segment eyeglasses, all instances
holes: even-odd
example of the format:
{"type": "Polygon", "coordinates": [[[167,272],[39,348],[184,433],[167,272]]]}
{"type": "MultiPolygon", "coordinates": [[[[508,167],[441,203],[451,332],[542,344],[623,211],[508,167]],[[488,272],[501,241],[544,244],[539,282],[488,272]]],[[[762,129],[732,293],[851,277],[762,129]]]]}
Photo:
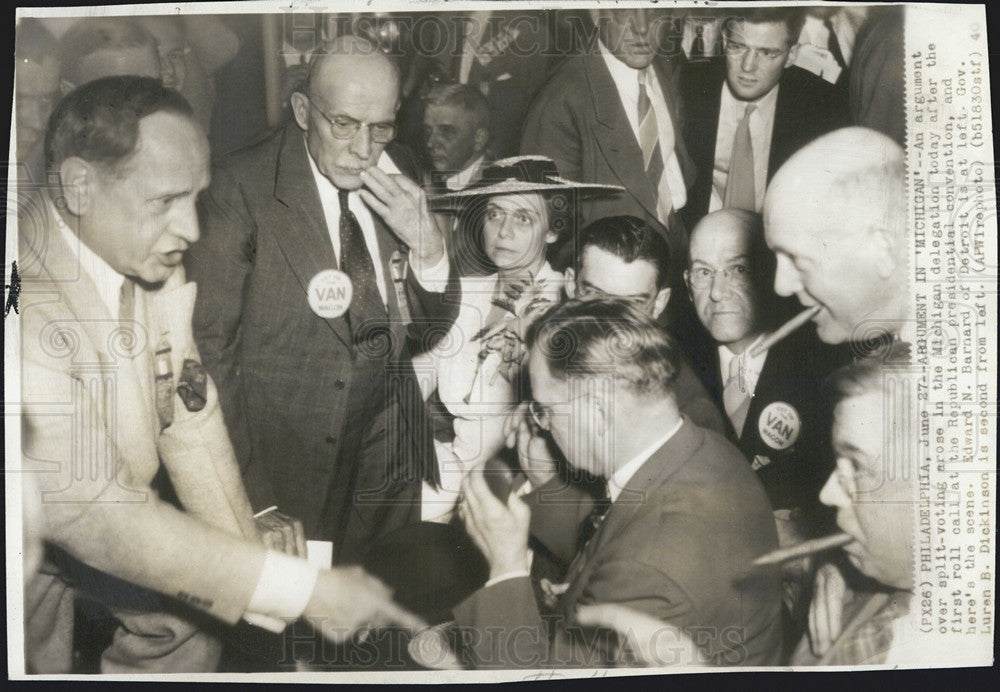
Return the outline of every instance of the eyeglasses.
{"type": "Polygon", "coordinates": [[[726,38],[723,43],[725,52],[732,56],[741,57],[749,51],[756,57],[760,57],[768,61],[772,61],[789,52],[792,46],[789,46],[783,49],[773,48],[753,48],[741,42],[726,38]]]}
{"type": "Polygon", "coordinates": [[[364,123],[344,115],[329,116],[324,112],[307,96],[310,106],[314,109],[329,123],[333,137],[342,140],[353,139],[363,126],[367,127],[372,142],[379,144],[386,144],[394,138],[396,128],[393,123],[364,123]]]}
{"type": "MultiPolygon", "coordinates": [[[[753,278],[750,268],[744,264],[734,264],[721,271],[723,275],[732,286],[742,288],[750,286],[753,278]]],[[[697,266],[691,268],[688,275],[691,287],[700,290],[708,288],[712,285],[719,270],[705,266],[697,266]]]]}
{"type": "MultiPolygon", "coordinates": [[[[551,430],[551,415],[548,408],[533,399],[528,402],[528,410],[535,424],[541,429],[547,431],[551,430]]],[[[583,392],[571,398],[562,403],[569,403],[586,396],[589,392],[583,392]]]]}

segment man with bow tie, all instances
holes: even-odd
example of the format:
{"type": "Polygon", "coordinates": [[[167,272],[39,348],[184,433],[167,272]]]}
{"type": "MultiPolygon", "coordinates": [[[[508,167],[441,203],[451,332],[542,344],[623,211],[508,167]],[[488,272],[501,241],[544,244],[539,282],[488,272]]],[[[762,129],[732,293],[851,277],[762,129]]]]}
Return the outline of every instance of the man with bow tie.
{"type": "Polygon", "coordinates": [[[486,585],[454,610],[465,659],[476,667],[554,667],[606,665],[615,659],[615,651],[573,622],[577,606],[612,602],[627,605],[687,631],[712,661],[730,665],[776,664],[781,642],[778,572],[747,573],[753,559],[778,545],[766,493],[738,452],[720,435],[697,427],[679,413],[672,389],[677,370],[677,346],[648,317],[624,300],[598,299],[565,303],[545,316],[529,336],[529,367],[533,400],[529,406],[535,426],[548,431],[564,454],[573,473],[605,480],[606,497],[586,524],[582,548],[568,570],[565,584],[551,587],[558,617],[542,622],[529,578],[528,535],[531,509],[514,492],[503,502],[493,495],[482,474],[469,474],[461,511],[468,531],[490,561],[490,578],[486,585]]]}

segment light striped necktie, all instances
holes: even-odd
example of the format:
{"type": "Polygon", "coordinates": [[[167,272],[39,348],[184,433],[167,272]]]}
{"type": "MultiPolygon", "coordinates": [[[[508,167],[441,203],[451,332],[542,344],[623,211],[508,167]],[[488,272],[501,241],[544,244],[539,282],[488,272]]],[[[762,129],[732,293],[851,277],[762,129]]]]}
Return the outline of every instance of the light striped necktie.
{"type": "Polygon", "coordinates": [[[737,356],[730,359],[728,375],[723,391],[723,400],[725,411],[733,425],[737,438],[741,437],[752,396],[747,385],[743,356],[737,356]]]}
{"type": "Polygon", "coordinates": [[[754,175],[754,158],[749,123],[752,112],[757,108],[754,104],[748,104],[744,114],[738,124],[734,138],[724,198],[724,207],[756,211],[756,189],[754,175]]]}
{"type": "Polygon", "coordinates": [[[648,95],[646,83],[647,68],[638,72],[639,91],[638,105],[639,141],[642,152],[645,172],[658,196],[661,180],[664,170],[663,158],[661,154],[658,129],[655,113],[648,95]]]}

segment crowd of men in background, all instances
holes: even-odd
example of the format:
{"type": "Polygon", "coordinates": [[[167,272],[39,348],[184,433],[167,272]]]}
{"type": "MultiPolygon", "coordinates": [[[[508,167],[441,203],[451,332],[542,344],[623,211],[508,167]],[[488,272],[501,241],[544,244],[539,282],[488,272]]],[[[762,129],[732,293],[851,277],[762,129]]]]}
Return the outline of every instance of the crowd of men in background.
{"type": "Polygon", "coordinates": [[[392,626],[415,632],[448,622],[460,666],[501,668],[689,663],[710,665],[851,664],[900,661],[912,581],[907,402],[894,382],[905,375],[907,355],[899,336],[909,316],[901,7],[774,7],[740,10],[595,9],[578,11],[487,10],[446,15],[433,50],[414,32],[402,51],[381,33],[336,35],[286,78],[286,120],[262,133],[236,116],[235,85],[254,71],[253,43],[244,24],[213,16],[79,18],[56,38],[42,20],[22,19],[16,36],[16,178],[24,190],[19,222],[22,299],[22,431],[26,521],[45,549],[25,573],[25,656],[29,672],[186,672],[276,670],[317,663],[289,657],[290,623],[304,618],[326,641],[357,647],[357,631],[392,626]],[[484,573],[442,617],[421,598],[449,583],[428,536],[411,542],[427,570],[410,576],[421,596],[373,569],[372,549],[413,525],[460,530],[480,552],[484,573]],[[847,546],[775,567],[750,567],[761,556],[840,528],[847,546]],[[455,442],[463,416],[509,447],[463,459],[455,442]],[[475,343],[461,402],[442,396],[463,339],[475,343]],[[806,307],[816,310],[790,335],[780,328],[806,307]],[[461,469],[450,496],[443,448],[461,469]],[[430,394],[418,386],[429,367],[438,381],[430,394]],[[683,646],[657,650],[666,630],[683,646]]]}

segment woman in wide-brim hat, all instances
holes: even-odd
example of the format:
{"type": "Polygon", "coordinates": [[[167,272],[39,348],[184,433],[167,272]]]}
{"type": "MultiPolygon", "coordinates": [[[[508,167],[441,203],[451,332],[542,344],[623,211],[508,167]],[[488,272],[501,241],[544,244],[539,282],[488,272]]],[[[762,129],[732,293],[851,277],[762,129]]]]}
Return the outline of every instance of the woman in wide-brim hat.
{"type": "Polygon", "coordinates": [[[482,177],[473,187],[432,198],[432,205],[459,204],[465,219],[481,227],[481,246],[489,263],[488,274],[462,277],[462,307],[448,335],[428,353],[414,359],[418,372],[434,373],[432,378],[422,378],[433,408],[453,424],[439,426],[435,443],[443,486],[437,493],[425,488],[423,519],[448,520],[463,477],[470,469],[496,455],[504,447],[503,420],[517,404],[514,384],[525,356],[524,337],[531,322],[552,305],[562,300],[563,275],[551,268],[546,258],[548,245],[569,235],[574,227],[572,195],[620,191],[620,187],[582,183],[561,179],[552,160],[535,155],[499,160],[484,170],[482,177]]]}

